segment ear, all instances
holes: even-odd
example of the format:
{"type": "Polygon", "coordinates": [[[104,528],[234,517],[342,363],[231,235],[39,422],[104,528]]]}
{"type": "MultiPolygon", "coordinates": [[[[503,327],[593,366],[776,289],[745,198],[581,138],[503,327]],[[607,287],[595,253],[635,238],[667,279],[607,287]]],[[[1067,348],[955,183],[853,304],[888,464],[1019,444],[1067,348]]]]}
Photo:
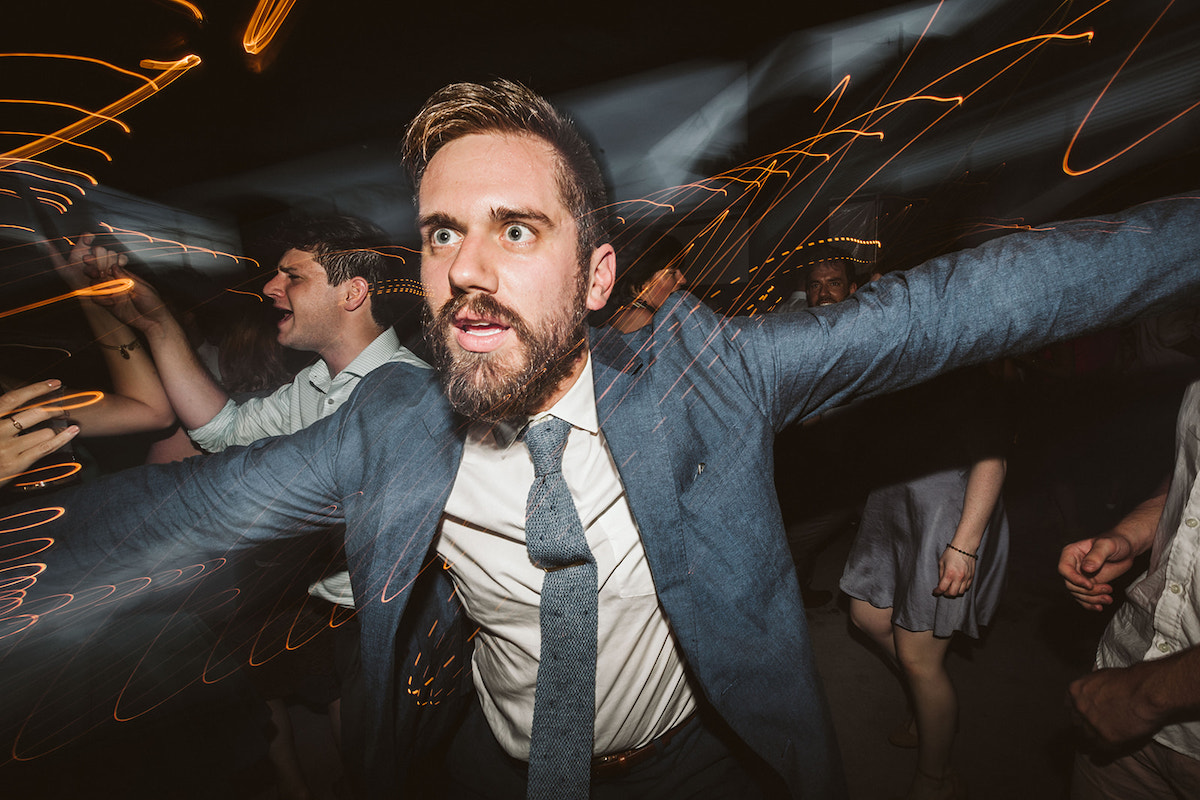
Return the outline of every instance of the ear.
{"type": "Polygon", "coordinates": [[[589,270],[590,280],[587,296],[587,309],[594,311],[603,308],[612,292],[615,281],[615,252],[612,246],[606,243],[595,249],[591,257],[589,270]]]}
{"type": "Polygon", "coordinates": [[[851,282],[849,285],[849,289],[848,294],[854,294],[858,287],[858,284],[851,282]]]}
{"type": "Polygon", "coordinates": [[[362,276],[355,276],[344,282],[338,287],[343,297],[342,306],[346,311],[353,312],[364,306],[370,296],[370,290],[369,283],[362,276]]]}

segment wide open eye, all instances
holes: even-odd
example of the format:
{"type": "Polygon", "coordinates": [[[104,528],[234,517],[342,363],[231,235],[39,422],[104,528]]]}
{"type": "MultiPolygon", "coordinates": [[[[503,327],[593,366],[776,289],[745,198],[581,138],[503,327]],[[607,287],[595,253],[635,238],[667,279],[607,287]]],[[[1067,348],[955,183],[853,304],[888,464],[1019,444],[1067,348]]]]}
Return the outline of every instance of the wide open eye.
{"type": "Polygon", "coordinates": [[[452,229],[443,227],[434,230],[430,236],[430,241],[433,246],[445,246],[452,245],[461,240],[461,234],[452,229]]]}
{"type": "Polygon", "coordinates": [[[507,226],[504,231],[504,236],[507,241],[515,243],[522,243],[527,242],[533,239],[534,235],[533,231],[526,225],[518,223],[512,223],[507,226]]]}

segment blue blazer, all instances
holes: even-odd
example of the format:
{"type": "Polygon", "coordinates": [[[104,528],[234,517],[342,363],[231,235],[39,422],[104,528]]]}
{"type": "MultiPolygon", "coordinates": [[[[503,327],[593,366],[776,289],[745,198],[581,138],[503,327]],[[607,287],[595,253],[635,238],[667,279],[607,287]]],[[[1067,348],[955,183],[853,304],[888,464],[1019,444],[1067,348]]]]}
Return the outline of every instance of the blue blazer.
{"type": "MultiPolygon", "coordinates": [[[[674,295],[649,327],[628,336],[596,331],[591,342],[598,417],[625,486],[660,598],[690,670],[707,700],[743,740],[781,775],[794,797],[838,797],[845,793],[833,732],[813,663],[805,618],[772,481],[774,435],[786,425],[849,400],[913,385],[954,367],[1033,350],[1053,341],[1120,324],[1200,288],[1200,201],[1161,200],[1110,218],[1079,221],[998,239],[976,249],[941,257],[915,270],[889,275],[833,307],[753,318],[720,319],[688,295],[674,295]]],[[[72,523],[88,530],[47,551],[45,581],[82,569],[81,586],[110,581],[116,565],[137,576],[196,560],[192,554],[305,530],[317,515],[346,523],[346,547],[362,629],[362,666],[369,702],[359,745],[372,793],[393,796],[401,776],[413,703],[397,680],[396,637],[413,584],[427,560],[461,455],[466,422],[451,411],[430,372],[395,364],[373,371],[339,413],[295,434],[202,459],[127,472],[68,496],[65,516],[44,529],[55,536],[72,523]]],[[[466,674],[452,662],[447,674],[466,674]]]]}

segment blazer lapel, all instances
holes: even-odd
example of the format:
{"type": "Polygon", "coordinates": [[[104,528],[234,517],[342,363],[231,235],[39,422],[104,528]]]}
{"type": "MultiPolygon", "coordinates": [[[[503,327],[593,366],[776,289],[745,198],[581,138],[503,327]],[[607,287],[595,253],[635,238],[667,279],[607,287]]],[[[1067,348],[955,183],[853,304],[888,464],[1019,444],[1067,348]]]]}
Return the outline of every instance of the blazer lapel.
{"type": "Polygon", "coordinates": [[[667,445],[663,408],[657,403],[646,357],[628,346],[641,338],[636,334],[628,339],[607,330],[593,331],[592,360],[599,423],[623,483],[650,565],[656,589],[679,636],[695,629],[690,620],[694,608],[687,595],[687,557],[681,522],[677,488],[673,484],[671,453],[667,445]]]}

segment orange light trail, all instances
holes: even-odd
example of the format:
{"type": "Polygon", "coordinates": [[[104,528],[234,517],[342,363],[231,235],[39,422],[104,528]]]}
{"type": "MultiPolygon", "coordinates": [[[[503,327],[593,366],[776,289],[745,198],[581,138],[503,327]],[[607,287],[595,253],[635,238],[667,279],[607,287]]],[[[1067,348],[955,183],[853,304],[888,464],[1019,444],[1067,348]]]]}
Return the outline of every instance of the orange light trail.
{"type": "MultiPolygon", "coordinates": [[[[0,130],[0,135],[17,136],[26,138],[31,137],[46,136],[50,138],[56,138],[60,139],[59,144],[68,145],[92,151],[103,157],[106,161],[111,162],[112,158],[109,153],[97,147],[68,139],[62,139],[51,134],[43,134],[25,131],[16,131],[0,130]]],[[[56,169],[65,169],[56,165],[46,165],[52,166],[56,169]]],[[[94,185],[96,181],[88,176],[94,185]]],[[[41,162],[30,162],[33,163],[43,163],[41,162]]],[[[84,173],[78,173],[77,174],[84,175],[84,173]]],[[[73,170],[66,171],[77,172],[73,170]]]]}
{"type": "Polygon", "coordinates": [[[12,533],[37,527],[60,518],[65,512],[64,507],[51,507],[26,511],[0,518],[0,525],[28,516],[40,514],[49,514],[48,518],[16,527],[0,528],[0,535],[12,533]]]}
{"type": "Polygon", "coordinates": [[[43,408],[53,411],[68,411],[93,405],[103,399],[104,393],[98,390],[86,390],[57,398],[53,398],[30,404],[8,412],[7,416],[11,416],[23,411],[39,408],[43,408]],[[77,398],[86,398],[79,402],[73,403],[66,402],[77,398]]]}
{"type": "Polygon", "coordinates": [[[21,478],[26,478],[37,473],[51,470],[64,469],[63,474],[42,478],[37,480],[14,483],[14,486],[19,487],[41,486],[56,481],[65,479],[77,473],[83,468],[79,462],[68,462],[68,463],[48,465],[5,477],[0,478],[0,483],[21,478]]]}
{"type": "Polygon", "coordinates": [[[1089,167],[1078,169],[1072,168],[1069,163],[1072,151],[1085,126],[1093,113],[1119,75],[1167,12],[1174,4],[1174,0],[1169,0],[1162,11],[1123,60],[1094,101],[1072,136],[1063,155],[1062,164],[1063,172],[1073,177],[1087,174],[1104,166],[1128,152],[1168,126],[1200,106],[1200,101],[1194,103],[1109,157],[1089,167]]]}
{"type": "Polygon", "coordinates": [[[163,69],[163,73],[132,92],[97,111],[91,112],[76,108],[86,117],[50,134],[44,135],[35,141],[9,151],[0,155],[0,170],[24,160],[29,159],[60,145],[65,140],[71,140],[108,121],[113,121],[127,131],[128,127],[116,117],[143,102],[201,63],[200,58],[192,53],[174,62],[141,61],[140,66],[147,69],[163,69]]]}
{"type": "Polygon", "coordinates": [[[76,297],[107,296],[125,292],[132,288],[134,284],[132,280],[127,278],[106,281],[88,287],[5,311],[0,311],[0,319],[49,305],[76,297]]]}
{"type": "Polygon", "coordinates": [[[228,258],[238,262],[247,262],[259,267],[258,262],[253,258],[241,256],[192,245],[188,245],[182,242],[155,237],[140,231],[120,228],[101,221],[100,226],[112,234],[118,233],[144,238],[148,243],[165,245],[175,248],[179,248],[184,252],[194,252],[210,254],[215,258],[228,258]]]}
{"type": "Polygon", "coordinates": [[[181,7],[191,14],[197,21],[202,22],[204,21],[204,17],[202,11],[192,3],[185,0],[168,0],[166,1],[181,7]]]}
{"type": "Polygon", "coordinates": [[[242,42],[245,52],[251,55],[256,55],[262,52],[270,43],[294,5],[294,0],[259,0],[244,34],[242,42]]]}

